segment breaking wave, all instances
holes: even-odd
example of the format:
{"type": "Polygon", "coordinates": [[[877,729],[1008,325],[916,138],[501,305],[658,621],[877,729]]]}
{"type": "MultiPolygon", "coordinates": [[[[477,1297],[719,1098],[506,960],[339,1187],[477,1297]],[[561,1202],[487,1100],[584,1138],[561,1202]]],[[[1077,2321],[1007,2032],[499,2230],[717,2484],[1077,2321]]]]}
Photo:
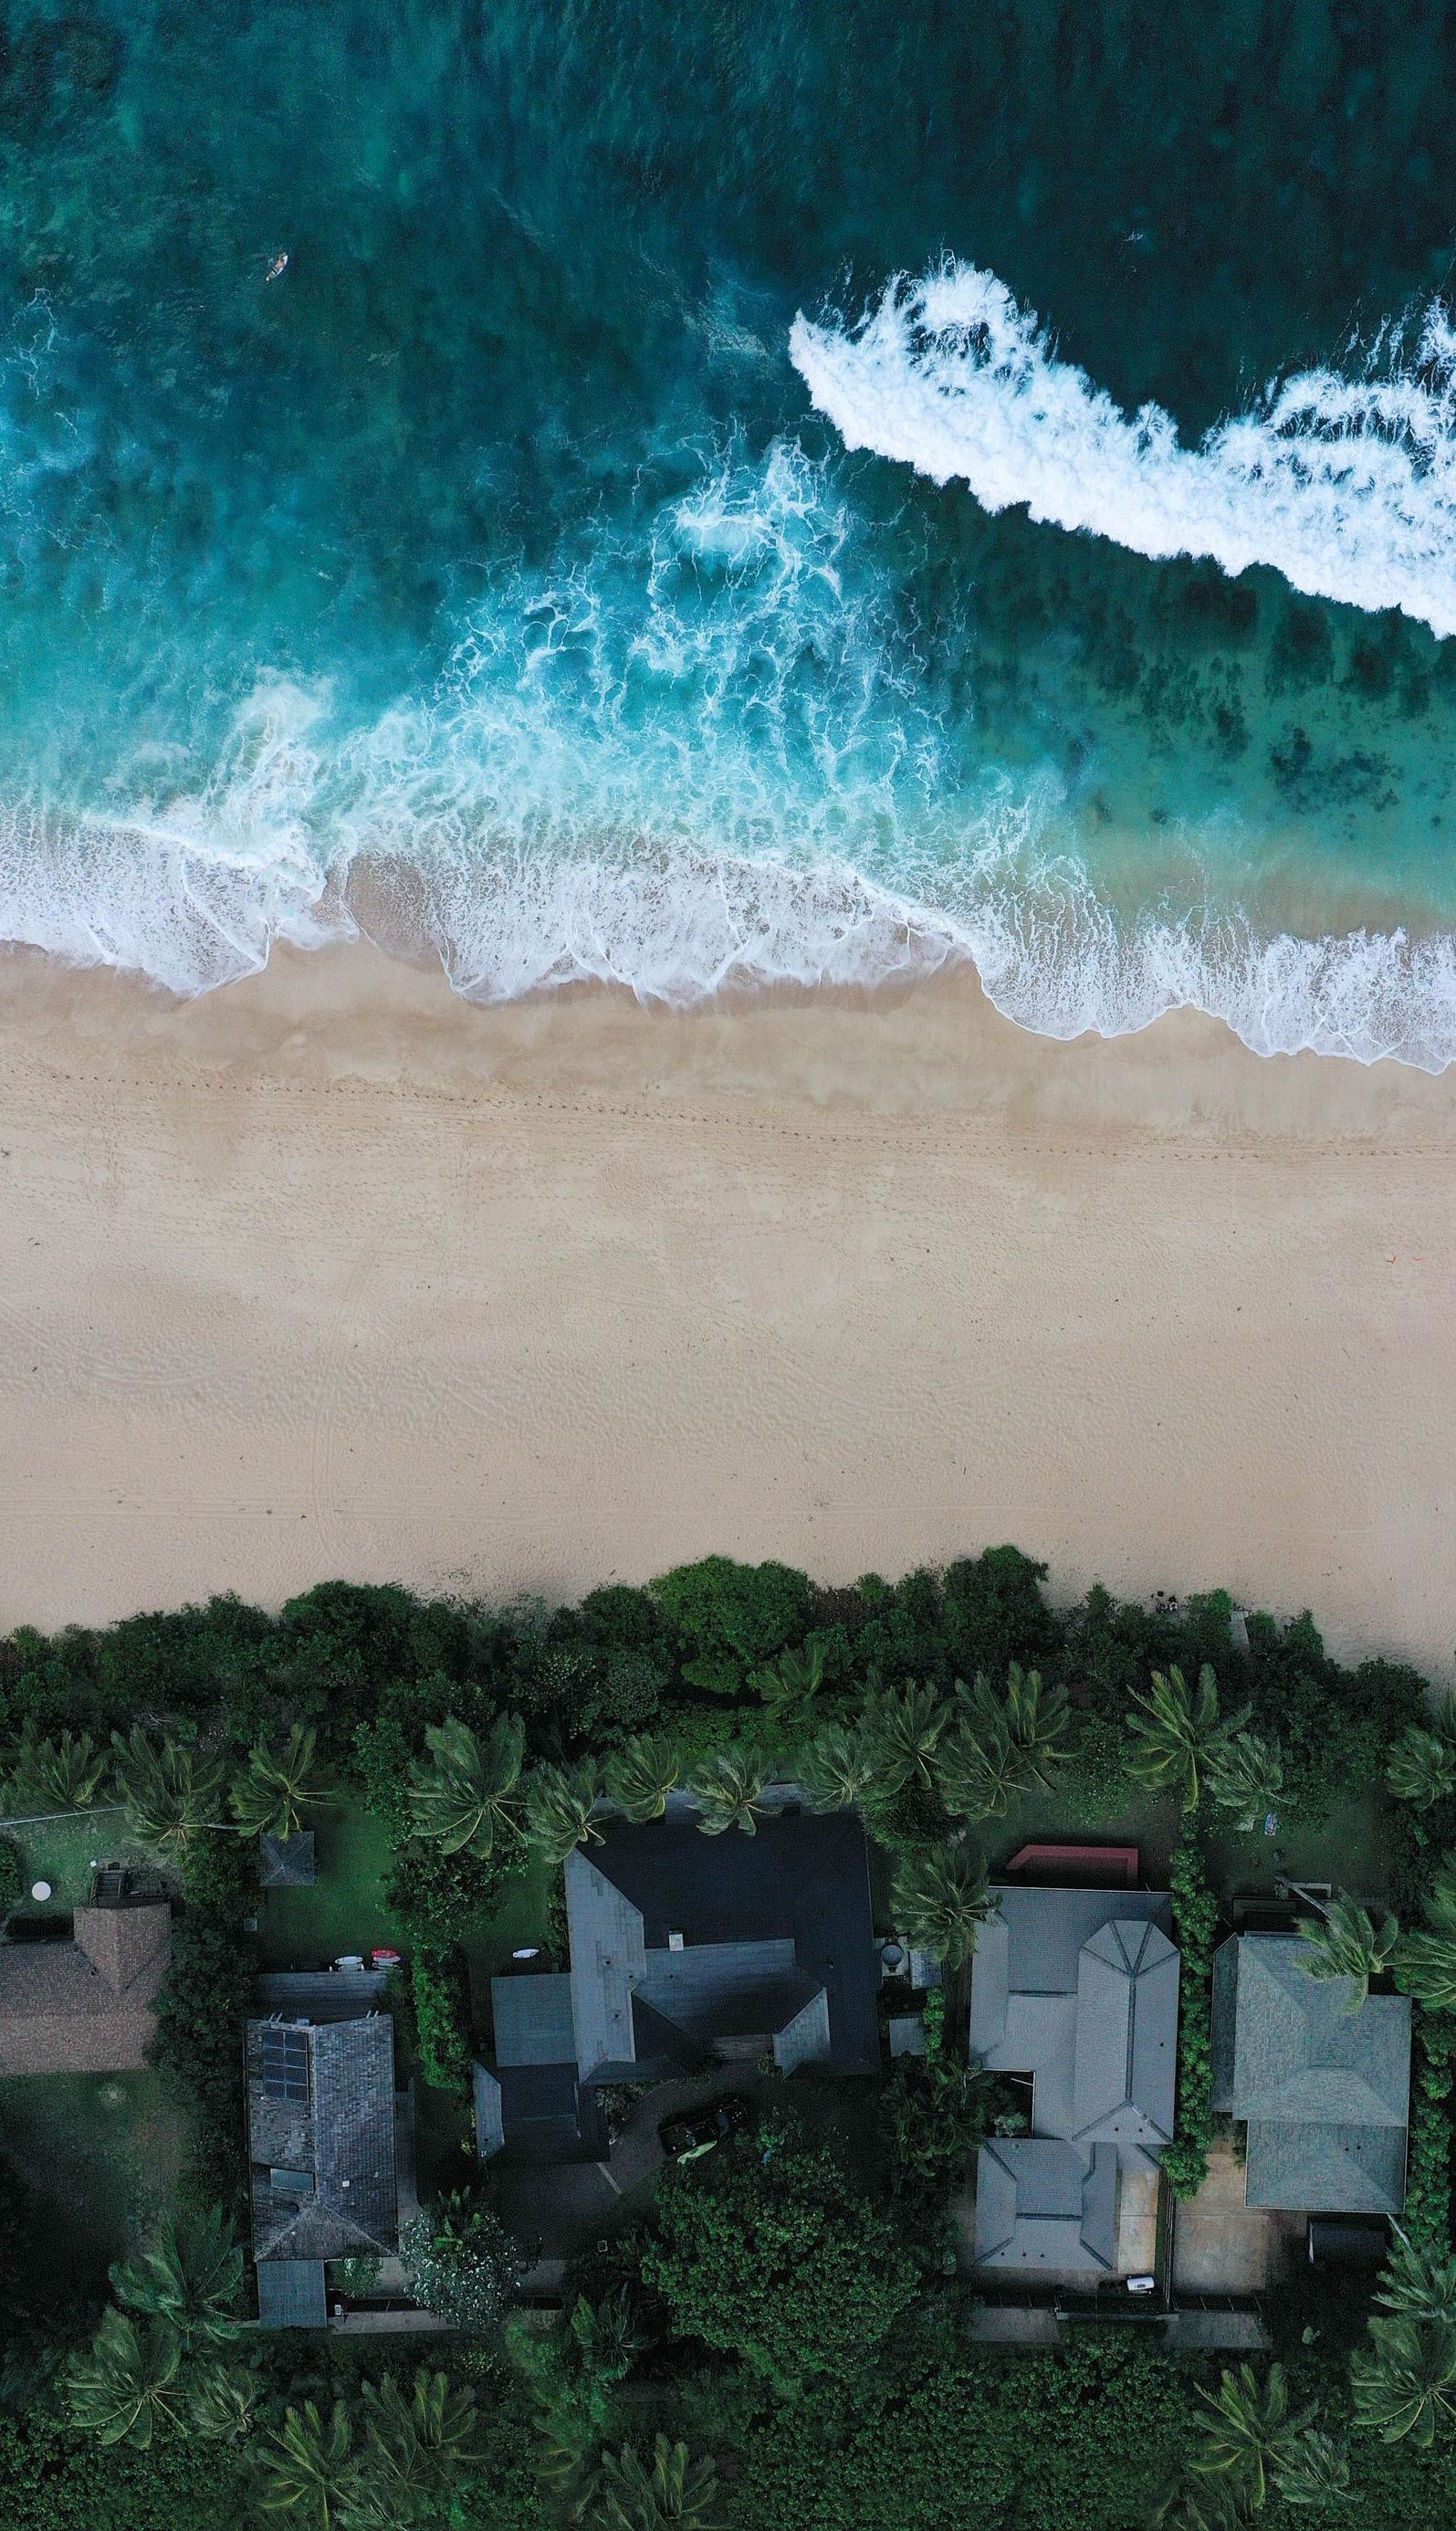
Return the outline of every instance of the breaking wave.
{"type": "Polygon", "coordinates": [[[263,966],[275,939],[314,946],[363,931],[391,949],[437,954],[457,991],[483,1002],[590,979],[689,1005],[727,984],[873,985],[971,960],[995,1005],[1020,1025],[1057,1037],[1133,1032],[1182,1004],[1218,1014],[1255,1049],[1395,1057],[1436,1071],[1456,1057],[1456,954],[1450,942],[1374,929],[1304,940],[1217,903],[1125,919],[1087,869],[1062,782],[1050,768],[1015,775],[985,759],[983,741],[949,698],[916,630],[913,552],[892,570],[844,505],[831,472],[786,441],[756,462],[720,454],[589,532],[546,568],[506,573],[468,625],[429,693],[362,718],[331,686],[268,678],[241,704],[215,765],[159,799],[117,776],[118,804],[98,813],[19,808],[0,825],[0,937],[72,960],[138,970],[178,994],[199,993],[263,966]]]}
{"type": "Polygon", "coordinates": [[[1259,409],[1219,424],[1196,448],[1181,445],[1173,419],[1153,403],[1130,417],[1079,368],[1057,359],[1051,340],[992,272],[950,261],[920,281],[897,277],[859,326],[795,319],[790,353],[815,404],[849,446],[907,463],[937,483],[963,479],[990,513],[1024,504],[1034,520],[1090,532],[1150,558],[1212,558],[1229,576],[1265,564],[1302,592],[1373,611],[1396,607],[1442,638],[1456,631],[1456,335],[1437,309],[1428,313],[1413,360],[1404,361],[1388,328],[1357,378],[1324,367],[1301,373],[1270,390],[1259,409]]]}

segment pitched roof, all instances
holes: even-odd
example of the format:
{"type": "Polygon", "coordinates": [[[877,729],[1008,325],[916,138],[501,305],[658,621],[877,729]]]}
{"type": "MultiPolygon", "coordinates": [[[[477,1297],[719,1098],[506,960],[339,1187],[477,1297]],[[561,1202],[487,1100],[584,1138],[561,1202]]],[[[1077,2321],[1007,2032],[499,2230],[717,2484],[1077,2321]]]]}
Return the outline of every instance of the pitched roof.
{"type": "Polygon", "coordinates": [[[1135,2163],[1154,2158],[1172,2134],[1180,1958],[1169,1937],[1172,1910],[1166,1893],[999,1886],[998,1916],[980,1931],[973,1962],[970,2040],[972,2052],[991,2069],[1033,2075],[1033,2134],[1091,2146],[1111,2142],[1135,2163]]]}
{"type": "Polygon", "coordinates": [[[982,2145],[977,2159],[976,2256],[980,2265],[1002,2268],[1109,2273],[1115,2270],[1118,2191],[1118,2157],[1113,2145],[1097,2145],[1089,2157],[1067,2142],[1036,2139],[1010,2139],[982,2145]]]}
{"type": "Polygon", "coordinates": [[[1352,2012],[1350,1980],[1316,1980],[1306,1967],[1306,1943],[1297,1936],[1251,1934],[1226,1940],[1214,1958],[1213,2036],[1213,2105],[1248,2123],[1247,2197],[1251,2205],[1319,2212],[1398,2212],[1403,2201],[1410,2072],[1411,2004],[1405,1997],[1370,1996],[1352,2012]]]}
{"type": "Polygon", "coordinates": [[[265,2328],[292,2327],[324,2328],[327,2318],[324,2261],[278,2259],[263,2262],[256,2270],[259,2325],[265,2328]]]}
{"type": "Polygon", "coordinates": [[[77,1908],[71,1940],[0,1941],[0,2076],[61,2072],[110,2072],[141,2069],[155,2027],[154,2005],[170,1954],[171,1917],[165,1902],[140,1906],[77,1908]]]}
{"type": "Polygon", "coordinates": [[[584,2079],[638,2067],[643,2034],[650,2034],[653,2057],[664,2051],[663,2024],[691,2048],[736,2036],[778,2037],[796,2022],[799,2053],[819,2034],[836,2064],[867,2069],[878,2064],[877,1975],[865,1836],[856,1817],[843,1813],[820,1818],[789,1816],[765,1820],[755,1836],[704,1837],[694,1822],[669,1820],[641,1828],[613,1821],[588,1854],[579,1848],[567,1861],[565,1879],[571,1940],[573,2013],[577,2059],[584,2079]]]}
{"type": "Polygon", "coordinates": [[[316,1880],[314,1831],[299,1830],[286,1837],[263,1833],[258,1842],[258,1877],[261,1887],[312,1885],[316,1880]]]}
{"type": "Polygon", "coordinates": [[[388,2253],[396,2247],[397,2220],[392,2021],[386,2014],[373,2014],[325,2023],[250,2019],[245,2036],[254,2255],[257,2260],[327,2260],[359,2252],[388,2253]],[[282,2030],[296,2038],[289,2098],[276,2097],[264,2073],[264,2034],[282,2030]]]}

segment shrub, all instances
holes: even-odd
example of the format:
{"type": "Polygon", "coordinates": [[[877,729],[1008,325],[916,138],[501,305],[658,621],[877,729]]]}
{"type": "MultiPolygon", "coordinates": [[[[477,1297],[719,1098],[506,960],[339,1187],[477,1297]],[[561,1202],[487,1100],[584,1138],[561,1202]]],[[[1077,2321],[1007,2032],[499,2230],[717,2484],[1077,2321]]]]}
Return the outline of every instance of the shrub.
{"type": "Polygon", "coordinates": [[[1170,1869],[1173,1915],[1181,1961],[1176,2121],[1174,2139],[1163,2154],[1162,2167],[1177,2198],[1194,2196],[1206,2173],[1208,2148],[1212,2138],[1211,2088],[1211,1981],[1217,1907],[1207,1877],[1196,1814],[1185,1819],[1170,1869]]]}
{"type": "Polygon", "coordinates": [[[250,2006],[252,1978],[241,1930],[249,1888],[237,1840],[213,1837],[201,1840],[199,1856],[206,1856],[206,1884],[200,1887],[195,1874],[186,1910],[174,1920],[168,1971],[159,1997],[151,2060],[193,2105],[196,2120],[194,2184],[199,2200],[237,2212],[247,2192],[247,2165],[244,2112],[243,2024],[250,2006]]]}
{"type": "Polygon", "coordinates": [[[677,1637],[684,1677],[692,1684],[728,1696],[742,1694],[748,1674],[788,1646],[802,1641],[810,1622],[810,1586],[806,1575],[775,1561],[749,1566],[717,1554],[671,1570],[651,1584],[651,1592],[677,1637]]]}
{"type": "Polygon", "coordinates": [[[469,2033],[470,2012],[468,1975],[460,1952],[417,1940],[412,1962],[412,1983],[420,2072],[425,2082],[435,2089],[457,2092],[467,2089],[471,2079],[472,2053],[469,2033]]]}
{"type": "Polygon", "coordinates": [[[666,2302],[676,2333],[736,2353],[781,2395],[792,2395],[812,2373],[855,2374],[912,2297],[918,2274],[884,2212],[856,2193],[832,2155],[785,2118],[775,2118],[718,2148],[705,2161],[671,2166],[658,2184],[659,2235],[647,2243],[642,2258],[643,2280],[666,2302]]]}
{"type": "Polygon", "coordinates": [[[0,1837],[0,1917],[17,1904],[23,1894],[24,1878],[21,1851],[12,1840],[6,1837],[0,1837]]]}
{"type": "Polygon", "coordinates": [[[519,2265],[518,2250],[492,2212],[464,2196],[454,2196],[412,2222],[401,2237],[400,2252],[418,2301],[451,2326],[475,2334],[493,2334],[501,2327],[514,2293],[519,2265]]]}
{"type": "Polygon", "coordinates": [[[1450,2101],[1456,2076],[1456,2018],[1415,2006],[1411,2118],[1403,2228],[1417,2248],[1445,2253],[1452,2245],[1451,2204],[1453,2128],[1450,2101]]]}

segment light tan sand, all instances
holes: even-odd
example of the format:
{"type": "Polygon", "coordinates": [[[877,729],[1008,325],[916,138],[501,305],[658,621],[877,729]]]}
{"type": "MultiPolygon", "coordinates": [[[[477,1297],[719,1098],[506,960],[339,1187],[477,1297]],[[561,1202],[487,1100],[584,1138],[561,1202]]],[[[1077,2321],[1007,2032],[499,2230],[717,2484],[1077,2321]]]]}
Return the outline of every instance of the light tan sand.
{"type": "Polygon", "coordinates": [[[101,1618],[228,1587],[272,1603],[323,1575],[404,1579],[421,1588],[560,1595],[710,1549],[788,1558],[835,1580],[1013,1540],[1048,1561],[1056,1592],[1214,1586],[1287,1613],[1311,1603],[1335,1645],[1406,1654],[1446,1675],[1456,1632],[1451,1311],[1456,1201],[1456,1081],[1316,1059],[1259,1061],[1212,1024],[1182,1016],[1121,1044],[1051,1045],[1002,1024],[964,975],[875,1002],[828,995],[674,1018],[597,993],[480,1013],[426,977],[364,949],[278,959],[268,976],[188,1007],[120,981],[16,958],[0,971],[0,1624],[101,1618]]]}

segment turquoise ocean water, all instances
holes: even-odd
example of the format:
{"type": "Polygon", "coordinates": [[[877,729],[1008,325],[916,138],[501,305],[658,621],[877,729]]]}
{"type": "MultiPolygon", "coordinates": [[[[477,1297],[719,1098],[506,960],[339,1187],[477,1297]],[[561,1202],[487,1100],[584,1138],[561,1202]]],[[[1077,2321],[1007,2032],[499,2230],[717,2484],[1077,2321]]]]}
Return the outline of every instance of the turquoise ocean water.
{"type": "Polygon", "coordinates": [[[1213,13],[1174,0],[842,0],[832,9],[624,0],[86,6],[8,11],[0,58],[0,935],[199,990],[259,964],[276,936],[321,941],[359,924],[391,944],[437,948],[460,990],[488,998],[590,975],[686,1001],[728,980],[871,981],[971,954],[1001,1008],[1032,1028],[1125,1030],[1183,1000],[1222,1012],[1250,1042],[1447,1063],[1456,1050],[1456,21],[1442,0],[1237,0],[1213,13]]]}

